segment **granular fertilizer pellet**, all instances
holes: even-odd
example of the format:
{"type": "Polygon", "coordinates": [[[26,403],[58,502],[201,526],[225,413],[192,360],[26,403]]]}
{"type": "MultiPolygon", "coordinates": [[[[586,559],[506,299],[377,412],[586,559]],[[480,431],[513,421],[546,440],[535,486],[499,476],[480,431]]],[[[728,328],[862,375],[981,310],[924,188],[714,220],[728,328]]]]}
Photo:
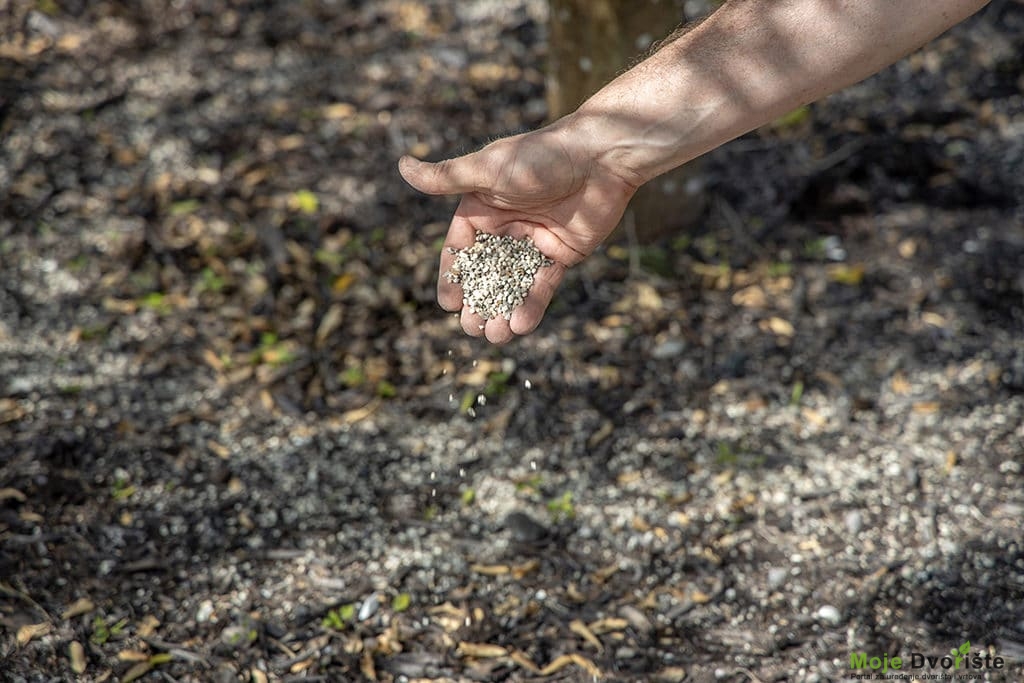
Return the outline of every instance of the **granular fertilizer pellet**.
{"type": "Polygon", "coordinates": [[[538,269],[554,263],[538,250],[530,238],[519,239],[506,235],[501,236],[478,232],[472,245],[463,249],[448,249],[456,258],[444,276],[448,281],[463,286],[463,305],[486,319],[501,317],[509,320],[514,309],[525,301],[538,269]]]}

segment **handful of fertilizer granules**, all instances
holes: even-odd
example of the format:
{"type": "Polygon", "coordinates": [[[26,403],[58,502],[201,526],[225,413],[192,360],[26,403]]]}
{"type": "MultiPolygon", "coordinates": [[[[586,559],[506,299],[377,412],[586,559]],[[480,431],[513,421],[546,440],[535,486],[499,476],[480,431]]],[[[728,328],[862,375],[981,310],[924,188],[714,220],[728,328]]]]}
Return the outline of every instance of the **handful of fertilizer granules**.
{"type": "Polygon", "coordinates": [[[450,283],[461,284],[463,291],[463,305],[486,319],[501,317],[509,320],[514,309],[525,301],[538,270],[553,263],[538,250],[530,238],[519,239],[506,235],[501,236],[478,232],[472,245],[463,249],[448,249],[456,258],[444,276],[450,283]]]}

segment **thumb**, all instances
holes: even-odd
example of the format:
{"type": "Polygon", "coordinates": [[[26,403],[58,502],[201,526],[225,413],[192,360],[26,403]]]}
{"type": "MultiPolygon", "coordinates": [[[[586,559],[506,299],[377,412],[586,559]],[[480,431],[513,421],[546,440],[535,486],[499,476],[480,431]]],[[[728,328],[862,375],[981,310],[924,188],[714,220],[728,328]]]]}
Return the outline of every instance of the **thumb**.
{"type": "Polygon", "coordinates": [[[436,163],[425,162],[408,155],[401,157],[398,164],[399,171],[403,178],[412,186],[423,193],[435,195],[462,194],[478,190],[480,173],[474,153],[465,156],[441,161],[436,163]]]}

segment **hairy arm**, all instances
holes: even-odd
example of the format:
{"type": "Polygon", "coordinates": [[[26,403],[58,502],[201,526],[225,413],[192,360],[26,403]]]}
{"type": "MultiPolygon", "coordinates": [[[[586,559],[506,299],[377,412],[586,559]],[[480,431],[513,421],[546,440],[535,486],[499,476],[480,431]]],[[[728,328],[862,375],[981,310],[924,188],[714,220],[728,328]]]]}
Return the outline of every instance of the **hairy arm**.
{"type": "Polygon", "coordinates": [[[603,88],[561,123],[593,141],[598,162],[631,184],[638,185],[794,109],[861,80],[908,54],[987,4],[987,0],[730,0],[695,28],[671,39],[656,53],[603,88]]]}

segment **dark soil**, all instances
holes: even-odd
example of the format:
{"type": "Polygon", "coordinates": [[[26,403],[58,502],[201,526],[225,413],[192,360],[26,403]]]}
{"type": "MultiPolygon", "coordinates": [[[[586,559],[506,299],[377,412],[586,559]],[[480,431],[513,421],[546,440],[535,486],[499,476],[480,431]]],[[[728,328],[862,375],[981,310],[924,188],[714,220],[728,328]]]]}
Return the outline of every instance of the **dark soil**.
{"type": "Polygon", "coordinates": [[[850,677],[850,655],[903,657],[905,674],[941,675],[941,664],[910,670],[916,656],[940,657],[967,642],[985,680],[1024,680],[1024,123],[1024,4],[1004,0],[884,73],[706,157],[709,208],[698,230],[654,245],[613,245],[573,271],[538,332],[499,350],[470,339],[433,302],[438,250],[453,203],[416,195],[396,174],[396,159],[406,151],[436,159],[471,149],[494,135],[542,123],[545,2],[436,1],[40,1],[7,3],[0,17],[0,679],[112,681],[427,680],[820,681],[850,677]]]}

